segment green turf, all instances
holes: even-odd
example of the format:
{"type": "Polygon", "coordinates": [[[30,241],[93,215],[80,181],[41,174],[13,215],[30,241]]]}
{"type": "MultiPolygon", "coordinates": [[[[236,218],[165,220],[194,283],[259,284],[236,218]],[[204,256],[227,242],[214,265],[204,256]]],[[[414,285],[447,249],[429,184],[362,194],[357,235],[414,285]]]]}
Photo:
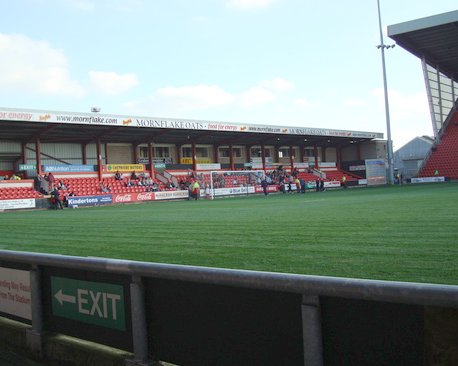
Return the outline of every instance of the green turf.
{"type": "Polygon", "coordinates": [[[194,201],[160,202],[74,209],[7,212],[0,214],[0,249],[120,258],[145,261],[309,274],[433,283],[458,284],[458,183],[432,184],[329,191],[323,193],[287,194],[194,201]]]}

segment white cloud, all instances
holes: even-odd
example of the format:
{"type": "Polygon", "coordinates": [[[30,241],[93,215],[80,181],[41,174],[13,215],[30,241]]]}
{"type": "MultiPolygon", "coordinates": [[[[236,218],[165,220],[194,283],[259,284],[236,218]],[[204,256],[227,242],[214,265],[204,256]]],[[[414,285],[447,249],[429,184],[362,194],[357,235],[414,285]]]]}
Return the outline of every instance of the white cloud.
{"type": "Polygon", "coordinates": [[[123,93],[129,90],[138,85],[138,79],[136,75],[132,73],[123,74],[119,74],[114,72],[90,71],[89,73],[90,81],[92,85],[96,90],[100,91],[105,94],[112,95],[118,95],[123,93]]]}
{"type": "Polygon", "coordinates": [[[245,107],[252,107],[265,104],[274,101],[276,98],[275,94],[265,88],[259,86],[255,86],[246,91],[242,93],[238,96],[238,101],[239,99],[241,105],[245,107]]]}
{"type": "Polygon", "coordinates": [[[274,78],[276,79],[262,81],[246,90],[239,93],[231,93],[216,85],[206,85],[180,86],[178,87],[172,86],[161,88],[155,91],[153,95],[143,100],[135,101],[131,101],[125,104],[130,113],[135,113],[160,115],[183,115],[188,112],[193,111],[204,111],[217,108],[235,108],[239,110],[247,109],[251,109],[274,102],[279,94],[293,89],[293,84],[287,80],[282,78],[274,78]]]}
{"type": "Polygon", "coordinates": [[[0,34],[0,68],[2,71],[0,74],[0,87],[31,93],[40,94],[53,94],[74,96],[79,97],[84,93],[82,86],[76,81],[72,80],[68,68],[68,62],[64,53],[60,50],[54,48],[47,42],[34,40],[25,36],[16,34],[0,34]]]}
{"type": "Polygon", "coordinates": [[[227,0],[226,2],[226,6],[230,8],[242,10],[246,10],[266,7],[272,4],[278,0],[227,0]]]}
{"type": "Polygon", "coordinates": [[[294,89],[294,84],[291,82],[285,79],[281,78],[278,77],[271,80],[266,80],[261,82],[260,85],[261,86],[273,91],[279,92],[283,92],[290,91],[294,89]]]}

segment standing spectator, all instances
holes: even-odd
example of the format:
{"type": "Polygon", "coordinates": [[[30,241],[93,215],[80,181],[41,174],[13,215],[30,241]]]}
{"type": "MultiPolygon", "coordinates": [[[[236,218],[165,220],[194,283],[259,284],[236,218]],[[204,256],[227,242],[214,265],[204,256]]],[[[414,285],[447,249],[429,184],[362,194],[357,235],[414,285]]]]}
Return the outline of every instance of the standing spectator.
{"type": "Polygon", "coordinates": [[[301,183],[299,179],[299,178],[296,177],[295,179],[296,189],[297,193],[301,193],[301,183]]]}
{"type": "Polygon", "coordinates": [[[54,185],[55,179],[52,173],[51,172],[46,175],[48,176],[45,176],[48,183],[48,192],[52,192],[54,189],[54,185]]]}
{"type": "Polygon", "coordinates": [[[267,189],[268,185],[266,177],[264,177],[261,182],[261,185],[265,196],[269,195],[268,194],[268,190],[267,189]]]}
{"type": "Polygon", "coordinates": [[[344,189],[347,188],[347,178],[345,174],[344,174],[341,179],[341,185],[344,189]]]}
{"type": "Polygon", "coordinates": [[[195,198],[193,199],[198,200],[200,192],[200,185],[197,179],[192,183],[191,188],[192,186],[192,198],[195,198]]]}

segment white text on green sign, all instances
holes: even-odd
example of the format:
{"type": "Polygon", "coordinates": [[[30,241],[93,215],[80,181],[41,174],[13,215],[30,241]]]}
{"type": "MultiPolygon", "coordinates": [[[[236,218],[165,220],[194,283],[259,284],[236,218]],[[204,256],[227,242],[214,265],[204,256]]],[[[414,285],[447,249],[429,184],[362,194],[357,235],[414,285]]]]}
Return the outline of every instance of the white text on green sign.
{"type": "Polygon", "coordinates": [[[121,330],[125,330],[125,316],[124,295],[123,286],[98,282],[92,282],[60,277],[51,277],[52,301],[52,310],[54,315],[64,317],[70,319],[100,326],[121,330]]]}

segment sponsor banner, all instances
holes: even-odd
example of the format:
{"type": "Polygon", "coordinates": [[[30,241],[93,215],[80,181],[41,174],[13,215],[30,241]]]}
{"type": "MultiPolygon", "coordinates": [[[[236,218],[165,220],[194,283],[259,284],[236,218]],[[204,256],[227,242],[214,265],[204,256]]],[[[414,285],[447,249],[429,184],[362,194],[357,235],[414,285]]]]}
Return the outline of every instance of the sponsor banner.
{"type": "Polygon", "coordinates": [[[45,172],[92,172],[96,171],[96,166],[92,165],[43,165],[42,167],[42,171],[45,172]]]}
{"type": "MultiPolygon", "coordinates": [[[[277,185],[268,185],[267,188],[267,190],[269,193],[278,192],[278,190],[279,190],[277,185]]],[[[263,193],[263,189],[262,186],[256,186],[255,189],[255,193],[263,193]]]]}
{"type": "MultiPolygon", "coordinates": [[[[252,163],[261,163],[262,166],[262,157],[252,157],[251,160],[252,163]]],[[[272,164],[273,162],[273,161],[272,157],[265,157],[265,163],[268,164],[266,163],[272,164]]]]}
{"type": "MultiPolygon", "coordinates": [[[[173,163],[172,160],[172,158],[168,157],[164,157],[166,158],[153,158],[152,160],[156,167],[158,167],[158,164],[164,164],[164,168],[165,166],[165,164],[169,164],[173,163]]],[[[147,158],[140,158],[136,161],[140,164],[149,164],[149,159],[147,158]]]]}
{"type": "MultiPolygon", "coordinates": [[[[180,164],[193,164],[193,160],[192,157],[188,157],[186,158],[181,158],[180,160],[180,164]]],[[[211,164],[212,162],[207,158],[197,158],[196,161],[196,163],[203,164],[211,164]]]]}
{"type": "Polygon", "coordinates": [[[251,186],[247,187],[242,187],[224,188],[220,188],[214,189],[214,196],[236,195],[249,194],[255,193],[255,188],[254,186],[251,186]]]}
{"type": "Polygon", "coordinates": [[[0,267],[0,312],[4,313],[32,321],[31,306],[30,272],[29,271],[0,267]]]}
{"type": "Polygon", "coordinates": [[[323,168],[336,168],[336,163],[334,162],[320,162],[319,165],[320,169],[323,168]]]}
{"type": "Polygon", "coordinates": [[[11,200],[0,200],[0,210],[17,209],[34,208],[36,207],[36,203],[35,199],[15,199],[11,200]]]}
{"type": "Polygon", "coordinates": [[[178,190],[176,191],[167,191],[155,192],[155,199],[158,200],[162,200],[179,199],[188,198],[189,196],[189,191],[187,190],[178,190]]]}
{"type": "Polygon", "coordinates": [[[144,171],[144,165],[142,164],[108,164],[104,166],[104,170],[108,172],[115,172],[117,171],[122,172],[143,171],[144,171]]]}
{"type": "Polygon", "coordinates": [[[74,208],[72,207],[87,206],[93,206],[97,205],[110,204],[113,202],[112,195],[103,195],[99,196],[86,196],[68,197],[67,202],[68,200],[68,206],[74,208]]]}
{"type": "Polygon", "coordinates": [[[358,181],[358,185],[366,185],[368,184],[367,179],[359,179],[358,181]]]}
{"type": "Polygon", "coordinates": [[[112,194],[113,199],[113,203],[125,203],[132,202],[151,201],[155,199],[155,193],[158,193],[156,192],[130,192],[132,193],[112,194]]]}
{"type": "Polygon", "coordinates": [[[327,188],[337,188],[341,186],[341,182],[339,181],[327,181],[329,182],[324,182],[324,187],[327,188]]]}
{"type": "Polygon", "coordinates": [[[294,163],[294,167],[299,169],[300,168],[309,168],[309,163],[307,162],[301,162],[297,163],[294,163]]]}
{"type": "Polygon", "coordinates": [[[415,178],[411,178],[411,183],[426,183],[441,182],[445,182],[445,177],[441,176],[434,176],[436,177],[431,177],[415,178]]]}
{"type": "Polygon", "coordinates": [[[24,111],[12,109],[0,109],[0,119],[4,120],[48,123],[71,124],[98,125],[153,128],[165,129],[206,130],[257,133],[301,135],[331,136],[353,138],[383,138],[383,133],[366,132],[360,131],[332,130],[318,128],[310,128],[274,126],[249,124],[242,124],[222,122],[191,120],[166,118],[143,117],[127,116],[113,116],[101,114],[87,113],[66,113],[46,111],[38,111],[28,110],[24,111]]]}
{"type": "Polygon", "coordinates": [[[362,171],[366,170],[366,166],[364,165],[357,165],[355,166],[349,166],[349,171],[362,171]]]}
{"type": "Polygon", "coordinates": [[[221,164],[217,163],[212,163],[214,164],[196,164],[196,170],[220,170],[221,168],[221,164]]]}

